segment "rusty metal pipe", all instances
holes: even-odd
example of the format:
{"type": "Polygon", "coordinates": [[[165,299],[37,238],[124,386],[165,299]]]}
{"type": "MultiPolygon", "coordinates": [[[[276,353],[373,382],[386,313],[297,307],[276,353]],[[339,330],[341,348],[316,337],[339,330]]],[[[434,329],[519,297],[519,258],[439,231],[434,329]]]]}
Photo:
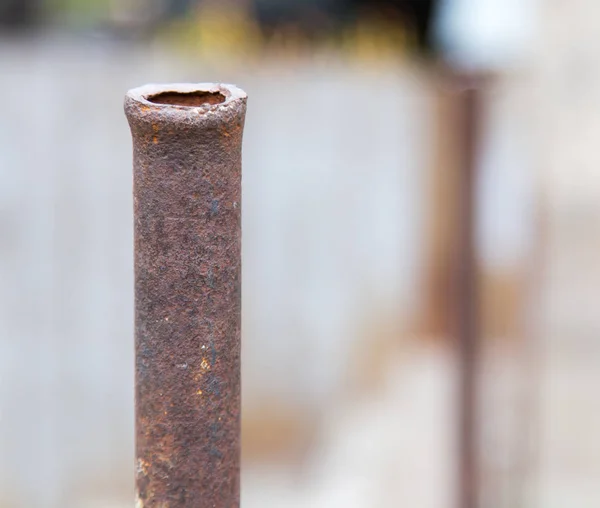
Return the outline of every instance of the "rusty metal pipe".
{"type": "Polygon", "coordinates": [[[137,508],[233,508],[239,506],[240,433],[241,217],[241,147],[247,95],[235,86],[216,84],[176,84],[172,85],[149,85],[128,91],[125,100],[125,110],[133,139],[134,192],[136,404],[136,480],[137,508]]]}

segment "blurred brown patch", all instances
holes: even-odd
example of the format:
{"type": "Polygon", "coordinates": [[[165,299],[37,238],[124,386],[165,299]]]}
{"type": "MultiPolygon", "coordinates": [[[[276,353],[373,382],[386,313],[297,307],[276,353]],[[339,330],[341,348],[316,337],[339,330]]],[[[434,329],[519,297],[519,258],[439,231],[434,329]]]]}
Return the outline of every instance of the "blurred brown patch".
{"type": "Polygon", "coordinates": [[[242,456],[244,462],[259,463],[302,464],[315,443],[318,433],[320,419],[316,410],[280,400],[266,400],[258,404],[244,409],[242,420],[242,456]]]}
{"type": "Polygon", "coordinates": [[[455,125],[459,113],[457,109],[458,105],[451,91],[438,87],[437,95],[434,99],[434,124],[435,128],[432,164],[429,170],[428,186],[425,192],[425,199],[429,206],[426,220],[424,266],[425,273],[420,312],[417,318],[416,329],[419,336],[425,337],[448,338],[452,325],[452,309],[451,302],[453,265],[456,254],[457,209],[456,202],[458,179],[460,171],[459,136],[455,125]]]}
{"type": "MultiPolygon", "coordinates": [[[[461,159],[459,131],[456,127],[460,112],[455,90],[439,87],[435,103],[434,123],[436,127],[434,153],[429,171],[429,183],[424,195],[429,208],[426,220],[424,268],[424,280],[420,308],[414,328],[419,337],[448,341],[455,326],[455,297],[460,293],[455,286],[455,266],[458,246],[457,201],[461,159]]],[[[524,293],[526,289],[527,279],[520,266],[513,269],[497,270],[481,267],[479,271],[479,285],[482,337],[517,337],[520,333],[521,315],[525,301],[524,293]]],[[[528,262],[524,258],[523,267],[528,262]]]]}
{"type": "Polygon", "coordinates": [[[354,344],[349,358],[344,397],[354,398],[376,392],[382,388],[393,362],[397,364],[398,357],[408,351],[411,339],[407,337],[405,329],[395,313],[390,314],[376,315],[366,323],[358,341],[354,344]]]}
{"type": "Polygon", "coordinates": [[[515,339],[522,335],[521,322],[521,316],[526,305],[526,278],[518,269],[510,271],[494,271],[488,270],[480,274],[480,286],[482,322],[482,330],[483,336],[492,339],[515,339]]]}

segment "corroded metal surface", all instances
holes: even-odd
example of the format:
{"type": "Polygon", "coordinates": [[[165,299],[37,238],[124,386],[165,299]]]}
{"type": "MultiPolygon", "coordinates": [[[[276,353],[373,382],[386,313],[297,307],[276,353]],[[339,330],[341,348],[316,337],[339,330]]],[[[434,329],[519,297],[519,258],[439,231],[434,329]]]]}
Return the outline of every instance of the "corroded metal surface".
{"type": "Polygon", "coordinates": [[[135,283],[136,411],[136,468],[137,506],[148,508],[233,508],[239,506],[240,388],[241,146],[246,104],[246,94],[234,86],[209,84],[181,85],[150,85],[127,92],[125,110],[132,131],[134,153],[135,283]]]}

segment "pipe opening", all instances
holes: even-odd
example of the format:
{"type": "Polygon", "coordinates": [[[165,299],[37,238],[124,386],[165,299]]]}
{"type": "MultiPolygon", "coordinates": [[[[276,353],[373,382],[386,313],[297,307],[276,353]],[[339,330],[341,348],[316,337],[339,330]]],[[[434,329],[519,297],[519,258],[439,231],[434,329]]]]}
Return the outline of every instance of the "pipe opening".
{"type": "Polygon", "coordinates": [[[172,92],[165,92],[149,97],[148,100],[153,103],[157,104],[196,107],[208,104],[209,105],[213,105],[222,103],[227,99],[221,92],[196,91],[188,93],[172,92]]]}

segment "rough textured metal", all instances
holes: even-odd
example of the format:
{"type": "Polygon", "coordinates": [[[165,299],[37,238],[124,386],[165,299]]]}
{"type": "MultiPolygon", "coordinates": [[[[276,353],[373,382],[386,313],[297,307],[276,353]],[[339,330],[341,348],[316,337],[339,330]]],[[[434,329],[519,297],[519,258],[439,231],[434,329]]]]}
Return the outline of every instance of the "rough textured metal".
{"type": "Polygon", "coordinates": [[[240,392],[241,146],[246,104],[246,93],[231,85],[201,84],[177,84],[173,85],[150,85],[129,91],[125,100],[125,111],[132,131],[134,162],[136,414],[136,467],[137,506],[148,508],[233,508],[239,506],[240,392]]]}

